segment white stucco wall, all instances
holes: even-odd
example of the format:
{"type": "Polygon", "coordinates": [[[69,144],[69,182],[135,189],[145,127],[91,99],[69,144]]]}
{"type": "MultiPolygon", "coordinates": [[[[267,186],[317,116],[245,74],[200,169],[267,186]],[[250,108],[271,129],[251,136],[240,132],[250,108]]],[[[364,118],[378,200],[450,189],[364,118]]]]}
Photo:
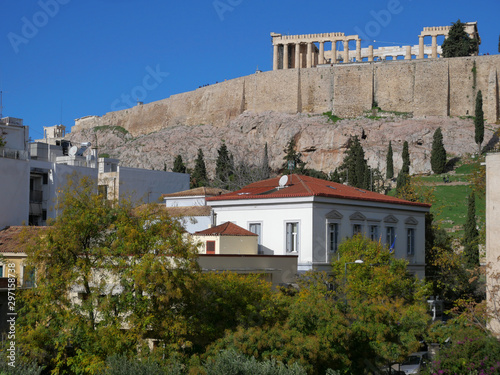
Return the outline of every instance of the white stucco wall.
{"type": "Polygon", "coordinates": [[[17,160],[5,158],[0,158],[0,230],[6,226],[22,225],[24,223],[28,224],[29,208],[29,162],[25,160],[17,160]]]}
{"type": "Polygon", "coordinates": [[[10,149],[17,150],[21,150],[23,151],[28,149],[29,129],[27,126],[23,126],[3,125],[0,124],[0,133],[3,133],[3,138],[6,143],[5,147],[10,149]]]}
{"type": "Polygon", "coordinates": [[[189,174],[185,174],[172,172],[158,171],[123,167],[119,167],[119,182],[120,198],[131,198],[133,202],[139,202],[148,203],[161,202],[161,195],[172,193],[189,189],[189,174]]]}
{"type": "MultiPolygon", "coordinates": [[[[167,207],[179,207],[200,206],[204,206],[206,205],[205,198],[204,196],[191,196],[189,197],[171,197],[165,198],[166,206],[167,207]]],[[[168,193],[163,193],[166,194],[168,193]]]]}

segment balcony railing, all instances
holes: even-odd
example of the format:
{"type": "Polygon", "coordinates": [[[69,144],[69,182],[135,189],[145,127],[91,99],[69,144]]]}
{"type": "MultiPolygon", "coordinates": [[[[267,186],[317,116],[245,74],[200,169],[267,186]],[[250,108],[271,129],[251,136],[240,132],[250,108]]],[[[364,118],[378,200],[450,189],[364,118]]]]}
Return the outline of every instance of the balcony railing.
{"type": "Polygon", "coordinates": [[[4,148],[0,148],[0,157],[21,160],[28,160],[28,152],[24,150],[19,150],[11,149],[3,147],[4,148]]]}

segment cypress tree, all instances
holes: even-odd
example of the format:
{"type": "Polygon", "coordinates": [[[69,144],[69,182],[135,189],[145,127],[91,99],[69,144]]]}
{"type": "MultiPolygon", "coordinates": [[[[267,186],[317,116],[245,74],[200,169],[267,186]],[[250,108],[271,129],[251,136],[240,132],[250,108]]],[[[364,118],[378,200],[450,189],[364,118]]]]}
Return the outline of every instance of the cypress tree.
{"type": "Polygon", "coordinates": [[[349,138],[348,149],[344,158],[344,160],[340,168],[344,175],[348,185],[364,189],[368,189],[370,184],[369,173],[367,173],[368,168],[367,162],[364,157],[365,156],[363,148],[357,136],[349,138]]]}
{"type": "Polygon", "coordinates": [[[409,175],[410,159],[409,154],[408,143],[406,140],[403,145],[403,149],[402,154],[403,164],[397,178],[396,188],[396,192],[399,196],[402,191],[403,188],[408,184],[410,180],[409,175]]]}
{"type": "Polygon", "coordinates": [[[230,180],[231,176],[233,176],[234,172],[234,162],[232,156],[230,154],[224,141],[218,151],[218,157],[216,163],[216,172],[215,170],[216,181],[221,183],[225,189],[227,188],[227,184],[230,180]]]}
{"type": "Polygon", "coordinates": [[[482,94],[481,90],[479,90],[476,97],[475,114],[474,122],[475,128],[475,143],[478,144],[479,150],[479,156],[481,153],[481,145],[484,139],[484,118],[483,105],[482,94]]]}
{"type": "Polygon", "coordinates": [[[202,150],[201,151],[201,147],[198,151],[197,158],[195,161],[195,166],[193,172],[191,176],[191,187],[196,188],[194,187],[198,187],[207,186],[208,182],[206,167],[202,150]]]}
{"type": "Polygon", "coordinates": [[[336,167],[335,169],[330,178],[330,179],[332,182],[341,183],[340,174],[339,176],[338,170],[336,167]]]}
{"type": "Polygon", "coordinates": [[[449,31],[448,36],[445,40],[442,45],[443,56],[448,58],[453,57],[470,56],[476,54],[478,51],[478,41],[470,37],[465,30],[465,24],[458,20],[457,22],[453,23],[449,31]]]}
{"type": "Polygon", "coordinates": [[[182,157],[181,155],[177,155],[175,160],[174,161],[173,172],[182,173],[186,173],[186,167],[184,163],[183,162],[182,157]]]}
{"type": "Polygon", "coordinates": [[[268,179],[270,176],[269,157],[268,154],[268,146],[267,142],[265,143],[263,159],[262,164],[262,178],[264,179],[268,179]]]}
{"type": "Polygon", "coordinates": [[[439,174],[444,173],[446,165],[446,151],[444,147],[442,133],[441,128],[437,128],[434,134],[431,153],[431,166],[432,170],[435,174],[439,174]]]}
{"type": "Polygon", "coordinates": [[[389,145],[386,160],[386,178],[388,179],[392,179],[394,176],[393,155],[392,144],[390,140],[389,145]]]}
{"type": "Polygon", "coordinates": [[[473,190],[468,198],[468,209],[466,222],[464,226],[464,234],[463,241],[464,249],[463,254],[465,261],[469,268],[473,268],[479,266],[479,247],[478,243],[479,235],[477,228],[476,216],[475,213],[475,196],[473,190]]]}
{"type": "Polygon", "coordinates": [[[402,169],[403,173],[405,173],[409,175],[410,162],[409,149],[408,143],[406,140],[403,145],[403,149],[402,154],[403,164],[402,169]]]}

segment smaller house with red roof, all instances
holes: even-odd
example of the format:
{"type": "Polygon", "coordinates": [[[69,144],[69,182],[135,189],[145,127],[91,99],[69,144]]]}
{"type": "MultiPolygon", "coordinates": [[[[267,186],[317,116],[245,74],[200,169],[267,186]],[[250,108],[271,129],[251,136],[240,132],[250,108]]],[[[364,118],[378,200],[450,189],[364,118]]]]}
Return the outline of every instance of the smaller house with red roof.
{"type": "Polygon", "coordinates": [[[374,240],[380,241],[390,247],[397,258],[408,259],[410,272],[423,279],[425,273],[425,214],[430,210],[430,205],[417,202],[412,202],[324,180],[296,174],[265,180],[250,184],[237,191],[207,198],[207,202],[214,210],[219,223],[230,222],[257,234],[259,254],[268,255],[298,255],[298,272],[312,270],[328,270],[331,261],[336,260],[338,247],[342,239],[358,234],[362,234],[374,240]]]}
{"type": "Polygon", "coordinates": [[[258,254],[258,235],[230,222],[225,222],[223,224],[200,231],[194,233],[192,237],[194,241],[200,243],[200,253],[205,254],[258,254]]]}

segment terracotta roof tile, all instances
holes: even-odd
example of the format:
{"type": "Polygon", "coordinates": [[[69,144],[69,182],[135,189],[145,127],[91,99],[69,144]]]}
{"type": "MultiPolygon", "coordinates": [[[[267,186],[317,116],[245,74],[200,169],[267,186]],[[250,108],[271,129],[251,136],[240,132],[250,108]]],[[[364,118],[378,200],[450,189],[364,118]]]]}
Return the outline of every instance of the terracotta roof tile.
{"type": "Polygon", "coordinates": [[[162,194],[162,198],[178,197],[201,196],[205,196],[207,197],[212,196],[216,196],[231,192],[228,190],[218,188],[204,187],[196,188],[168,194],[162,194]]]}
{"type": "Polygon", "coordinates": [[[185,207],[163,207],[171,217],[202,216],[210,216],[212,207],[208,206],[187,206],[185,207]]]}
{"type": "Polygon", "coordinates": [[[368,201],[425,207],[430,207],[431,205],[425,203],[413,202],[345,185],[311,177],[293,174],[289,176],[287,184],[282,188],[278,188],[280,177],[264,180],[250,184],[237,191],[232,192],[214,197],[207,198],[207,201],[240,200],[300,197],[315,196],[368,201]]]}
{"type": "Polygon", "coordinates": [[[23,238],[22,233],[23,230],[27,230],[30,236],[34,235],[40,231],[47,230],[48,227],[22,226],[11,226],[4,229],[0,231],[0,253],[21,253],[25,251],[25,247],[26,245],[23,238]]]}
{"type": "Polygon", "coordinates": [[[257,234],[251,232],[231,222],[227,222],[220,225],[201,231],[193,233],[194,235],[203,236],[209,236],[207,235],[216,236],[257,236],[257,234]]]}

